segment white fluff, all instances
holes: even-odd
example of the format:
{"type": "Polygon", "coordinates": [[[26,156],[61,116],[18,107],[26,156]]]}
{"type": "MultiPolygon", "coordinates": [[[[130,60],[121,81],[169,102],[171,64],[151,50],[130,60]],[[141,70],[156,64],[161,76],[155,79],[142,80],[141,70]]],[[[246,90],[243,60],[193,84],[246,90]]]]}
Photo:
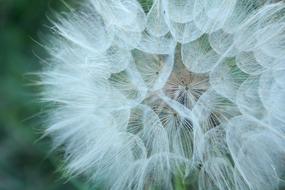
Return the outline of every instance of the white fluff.
{"type": "Polygon", "coordinates": [[[284,187],[285,160],[285,3],[266,0],[155,0],[147,13],[136,0],[85,0],[80,7],[73,10],[69,13],[58,14],[53,22],[53,34],[47,46],[50,56],[41,74],[42,94],[43,100],[50,105],[46,134],[52,136],[54,148],[63,150],[67,173],[71,176],[83,175],[88,178],[94,189],[140,190],[149,189],[183,189],[215,190],[272,190],[284,187]]]}

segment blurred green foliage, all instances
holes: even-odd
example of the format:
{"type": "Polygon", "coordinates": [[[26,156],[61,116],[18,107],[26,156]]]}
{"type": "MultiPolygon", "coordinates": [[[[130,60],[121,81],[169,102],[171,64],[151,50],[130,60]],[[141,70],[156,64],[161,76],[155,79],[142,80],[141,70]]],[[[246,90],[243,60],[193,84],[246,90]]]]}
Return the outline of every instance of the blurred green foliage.
{"type": "Polygon", "coordinates": [[[28,86],[31,82],[29,73],[39,71],[41,67],[40,61],[37,55],[41,57],[44,55],[44,49],[37,44],[39,31],[48,30],[44,26],[47,21],[46,13],[57,6],[61,3],[57,0],[0,0],[0,190],[59,190],[66,189],[70,190],[77,189],[84,189],[82,184],[79,181],[63,179],[55,164],[57,159],[54,154],[49,154],[50,147],[47,139],[39,139],[41,136],[40,126],[41,105],[37,102],[38,98],[38,89],[34,86],[28,86]]]}

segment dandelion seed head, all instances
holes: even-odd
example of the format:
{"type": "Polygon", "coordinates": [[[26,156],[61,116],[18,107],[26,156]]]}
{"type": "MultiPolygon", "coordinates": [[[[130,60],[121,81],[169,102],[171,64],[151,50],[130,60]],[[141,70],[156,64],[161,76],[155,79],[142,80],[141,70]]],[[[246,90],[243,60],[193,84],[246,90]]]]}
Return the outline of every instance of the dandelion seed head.
{"type": "Polygon", "coordinates": [[[115,189],[177,189],[177,180],[187,188],[201,189],[267,190],[280,188],[284,182],[285,130],[285,83],[284,78],[285,64],[285,3],[266,0],[154,0],[146,12],[136,0],[86,0],[70,12],[56,15],[57,19],[53,21],[51,42],[47,49],[51,55],[41,75],[43,87],[43,100],[52,105],[49,115],[46,133],[52,136],[55,148],[63,149],[67,172],[72,176],[83,175],[89,178],[94,188],[115,189]]]}

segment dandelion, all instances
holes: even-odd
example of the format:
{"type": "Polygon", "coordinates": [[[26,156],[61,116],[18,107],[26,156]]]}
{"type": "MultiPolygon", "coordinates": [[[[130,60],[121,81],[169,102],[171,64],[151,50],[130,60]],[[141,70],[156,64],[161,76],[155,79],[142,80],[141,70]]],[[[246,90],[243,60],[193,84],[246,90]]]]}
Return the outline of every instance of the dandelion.
{"type": "Polygon", "coordinates": [[[126,190],[127,189],[178,189],[178,184],[186,189],[253,190],[271,190],[280,188],[284,185],[285,161],[285,4],[279,1],[261,0],[153,0],[150,8],[135,0],[86,0],[67,13],[57,14],[53,21],[52,34],[48,48],[50,58],[41,75],[42,83],[44,87],[43,99],[51,105],[46,133],[53,137],[54,148],[63,149],[66,169],[70,176],[82,175],[88,177],[95,188],[126,190]]]}

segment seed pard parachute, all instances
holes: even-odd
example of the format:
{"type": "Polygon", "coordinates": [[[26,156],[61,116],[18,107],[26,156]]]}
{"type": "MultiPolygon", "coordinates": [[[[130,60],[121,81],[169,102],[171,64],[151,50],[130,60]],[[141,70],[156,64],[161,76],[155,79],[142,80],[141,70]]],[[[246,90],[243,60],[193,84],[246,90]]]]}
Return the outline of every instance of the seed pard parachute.
{"type": "Polygon", "coordinates": [[[116,190],[139,189],[178,189],[177,184],[186,189],[253,190],[272,190],[284,187],[285,164],[285,5],[282,1],[256,0],[153,0],[149,7],[147,3],[134,0],[85,0],[68,12],[58,13],[52,23],[52,34],[46,43],[50,56],[41,74],[41,82],[44,88],[42,98],[52,107],[49,112],[46,134],[52,136],[54,147],[63,150],[67,172],[72,176],[83,175],[89,178],[95,189],[99,188],[116,190]]]}

